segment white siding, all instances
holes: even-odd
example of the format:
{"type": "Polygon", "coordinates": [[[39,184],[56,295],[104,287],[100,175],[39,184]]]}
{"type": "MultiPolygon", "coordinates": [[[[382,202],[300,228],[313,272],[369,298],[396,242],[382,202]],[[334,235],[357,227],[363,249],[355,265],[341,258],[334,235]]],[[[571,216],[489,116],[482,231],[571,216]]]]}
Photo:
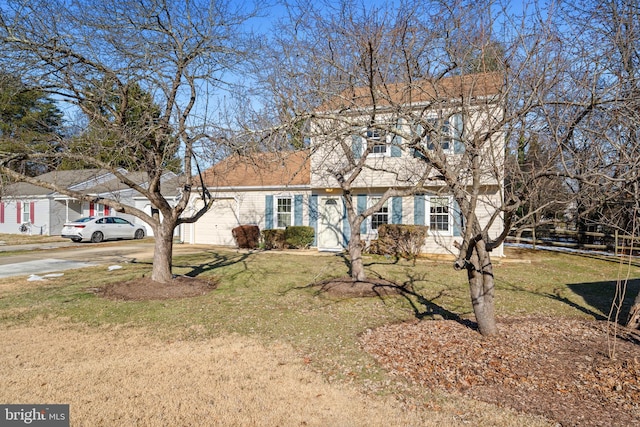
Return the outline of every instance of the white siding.
{"type": "MultiPolygon", "coordinates": [[[[265,229],[266,196],[279,197],[293,197],[297,195],[303,195],[302,212],[302,225],[309,225],[308,200],[309,192],[302,190],[290,190],[281,188],[268,190],[213,192],[214,204],[210,210],[194,224],[184,224],[182,231],[183,241],[187,243],[195,243],[234,246],[235,242],[231,235],[231,229],[239,225],[257,225],[261,231],[265,229]]],[[[193,195],[189,207],[183,216],[192,215],[203,204],[199,197],[193,195]]]]}
{"type": "Polygon", "coordinates": [[[46,199],[21,199],[17,200],[5,199],[0,203],[4,203],[3,221],[0,222],[0,233],[17,234],[21,234],[20,225],[26,222],[30,224],[28,233],[33,234],[38,234],[49,235],[51,232],[49,216],[49,212],[50,200],[46,199]],[[27,204],[29,211],[33,205],[33,213],[29,215],[28,221],[24,221],[24,207],[27,204]],[[20,219],[18,219],[18,211],[17,204],[20,203],[20,219]],[[33,217],[33,223],[29,220],[33,217]]]}

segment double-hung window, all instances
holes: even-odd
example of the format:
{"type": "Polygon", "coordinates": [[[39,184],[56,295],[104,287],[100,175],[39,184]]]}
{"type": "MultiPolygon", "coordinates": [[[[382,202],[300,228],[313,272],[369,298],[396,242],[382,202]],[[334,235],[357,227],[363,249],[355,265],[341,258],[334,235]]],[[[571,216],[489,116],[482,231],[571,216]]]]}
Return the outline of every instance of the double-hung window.
{"type": "Polygon", "coordinates": [[[276,197],[276,228],[285,228],[292,225],[292,211],[292,197],[276,197]]]}
{"type": "Polygon", "coordinates": [[[374,155],[378,155],[382,156],[387,154],[388,150],[386,139],[386,134],[380,130],[373,128],[369,128],[366,132],[366,136],[368,147],[370,147],[370,152],[374,155]]]}
{"type": "Polygon", "coordinates": [[[108,216],[109,214],[109,207],[105,205],[101,204],[97,204],[96,207],[96,213],[95,211],[96,216],[108,216]]]}
{"type": "MultiPolygon", "coordinates": [[[[375,212],[371,215],[371,230],[377,230],[380,225],[389,223],[389,204],[387,199],[379,210],[375,212]]],[[[380,197],[371,197],[369,200],[370,206],[372,206],[379,202],[380,197]]]]}
{"type": "Polygon", "coordinates": [[[452,226],[451,215],[451,199],[448,197],[430,197],[429,220],[429,226],[432,231],[444,234],[450,234],[452,226]]]}
{"type": "Polygon", "coordinates": [[[441,149],[445,152],[449,152],[453,150],[453,127],[448,119],[438,119],[435,118],[427,120],[431,128],[426,137],[427,150],[434,150],[436,147],[436,143],[438,143],[441,149]]]}
{"type": "Polygon", "coordinates": [[[107,216],[111,213],[109,207],[100,203],[96,203],[90,202],[89,205],[89,216],[94,217],[98,217],[107,216]]]}
{"type": "Polygon", "coordinates": [[[30,223],[31,221],[31,214],[30,210],[31,204],[26,202],[22,203],[22,222],[25,223],[30,223]]]}

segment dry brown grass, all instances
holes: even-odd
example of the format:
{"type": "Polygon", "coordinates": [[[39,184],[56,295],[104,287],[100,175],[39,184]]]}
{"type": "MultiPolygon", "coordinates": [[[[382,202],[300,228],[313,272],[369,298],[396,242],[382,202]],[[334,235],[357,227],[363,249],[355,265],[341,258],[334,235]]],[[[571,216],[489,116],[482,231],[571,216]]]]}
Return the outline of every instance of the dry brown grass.
{"type": "MultiPolygon", "coordinates": [[[[288,345],[280,344],[266,346],[241,336],[227,336],[197,341],[165,341],[144,330],[127,327],[107,327],[92,329],[48,319],[37,325],[13,327],[0,331],[0,358],[4,361],[0,367],[3,386],[0,390],[0,401],[4,403],[69,403],[72,426],[111,426],[115,425],[158,426],[196,426],[209,425],[238,426],[406,426],[410,425],[443,426],[471,423],[475,425],[522,425],[524,418],[475,402],[468,402],[465,408],[429,406],[410,410],[391,397],[366,396],[350,385],[327,384],[319,374],[313,373],[288,345]]],[[[528,417],[524,425],[545,425],[528,417]]]]}
{"type": "Polygon", "coordinates": [[[246,338],[224,337],[202,341],[185,341],[163,342],[142,331],[128,328],[111,328],[98,331],[83,330],[47,321],[47,326],[31,326],[7,329],[0,332],[2,366],[0,370],[4,385],[0,390],[0,401],[16,403],[33,402],[70,403],[72,424],[84,426],[117,425],[155,426],[250,425],[270,426],[283,425],[353,425],[376,424],[375,420],[391,420],[403,425],[420,425],[423,421],[415,414],[403,412],[397,403],[364,396],[347,386],[328,386],[319,376],[308,371],[287,346],[280,345],[267,348],[246,338]]]}
{"type": "Polygon", "coordinates": [[[25,244],[42,243],[65,242],[69,242],[69,239],[63,238],[58,235],[51,236],[45,235],[33,234],[35,235],[23,234],[16,234],[0,233],[0,241],[4,245],[18,245],[25,244]]]}

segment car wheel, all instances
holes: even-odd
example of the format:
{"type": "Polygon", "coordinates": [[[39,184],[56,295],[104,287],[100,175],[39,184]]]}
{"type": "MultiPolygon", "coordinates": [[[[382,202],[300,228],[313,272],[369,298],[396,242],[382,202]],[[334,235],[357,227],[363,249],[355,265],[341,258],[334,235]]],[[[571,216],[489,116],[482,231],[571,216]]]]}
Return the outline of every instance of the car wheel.
{"type": "Polygon", "coordinates": [[[102,232],[96,231],[98,232],[94,232],[91,237],[91,242],[95,243],[99,243],[103,241],[104,236],[102,232]]]}
{"type": "Polygon", "coordinates": [[[82,239],[80,238],[72,238],[71,240],[76,243],[82,242],[81,241],[82,239]]]}
{"type": "Polygon", "coordinates": [[[144,230],[140,229],[137,229],[134,236],[135,239],[140,239],[144,238],[145,232],[144,234],[144,230]]]}

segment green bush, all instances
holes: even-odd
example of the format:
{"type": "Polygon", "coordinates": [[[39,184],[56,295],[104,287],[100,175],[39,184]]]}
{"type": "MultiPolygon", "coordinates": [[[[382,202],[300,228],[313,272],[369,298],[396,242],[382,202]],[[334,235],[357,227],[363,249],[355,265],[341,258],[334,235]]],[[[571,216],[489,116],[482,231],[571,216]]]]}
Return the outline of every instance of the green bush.
{"type": "Polygon", "coordinates": [[[370,253],[393,256],[397,258],[416,259],[419,254],[427,236],[428,230],[428,226],[416,225],[384,224],[378,227],[378,239],[371,242],[369,250],[370,253]]]}
{"type": "Polygon", "coordinates": [[[285,230],[281,229],[268,229],[262,231],[262,236],[264,244],[264,248],[267,250],[277,249],[280,250],[284,249],[286,246],[285,230]]]}
{"type": "Polygon", "coordinates": [[[289,247],[301,249],[302,248],[307,248],[313,244],[314,238],[314,231],[313,227],[307,226],[291,226],[286,228],[285,233],[285,239],[286,243],[289,247]]]}

